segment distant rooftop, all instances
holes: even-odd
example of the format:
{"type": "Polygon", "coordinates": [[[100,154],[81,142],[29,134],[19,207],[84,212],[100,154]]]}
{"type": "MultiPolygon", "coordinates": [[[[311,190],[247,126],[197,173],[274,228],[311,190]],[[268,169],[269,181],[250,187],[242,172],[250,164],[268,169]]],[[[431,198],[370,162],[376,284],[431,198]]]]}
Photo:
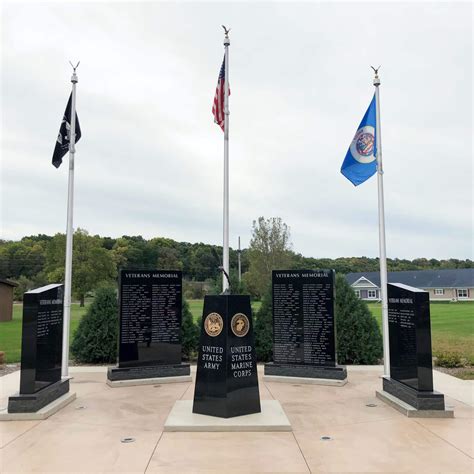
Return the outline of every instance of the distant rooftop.
{"type": "Polygon", "coordinates": [[[11,280],[5,279],[0,279],[0,284],[4,284],[13,287],[17,287],[18,285],[19,284],[11,280]]]}
{"type": "MultiPolygon", "coordinates": [[[[388,282],[393,283],[400,283],[419,288],[470,288],[474,287],[474,269],[444,269],[442,270],[424,270],[406,271],[388,272],[388,282]]],[[[356,273],[350,273],[346,275],[346,279],[351,285],[362,277],[364,277],[380,288],[380,272],[358,272],[356,273]]]]}

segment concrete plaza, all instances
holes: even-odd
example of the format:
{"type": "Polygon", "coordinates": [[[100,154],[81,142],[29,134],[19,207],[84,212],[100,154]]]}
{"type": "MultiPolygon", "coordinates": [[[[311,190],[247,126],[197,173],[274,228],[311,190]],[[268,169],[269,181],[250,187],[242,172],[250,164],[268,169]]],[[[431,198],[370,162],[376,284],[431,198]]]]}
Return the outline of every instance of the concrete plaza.
{"type": "MultiPolygon", "coordinates": [[[[181,383],[112,388],[106,385],[106,367],[72,367],[71,390],[77,393],[77,399],[47,420],[39,421],[0,421],[0,472],[178,472],[298,472],[302,473],[347,472],[414,472],[418,473],[455,472],[473,473],[474,469],[474,405],[473,401],[474,381],[463,381],[434,370],[434,389],[445,393],[447,406],[455,408],[455,419],[409,419],[375,397],[375,390],[381,388],[382,367],[348,367],[348,383],[343,387],[267,382],[260,381],[261,398],[279,400],[292,424],[293,432],[271,432],[197,433],[163,432],[163,425],[175,401],[193,399],[194,383],[181,383]],[[134,442],[122,443],[122,438],[134,438],[134,442]]],[[[19,371],[0,378],[0,409],[7,405],[7,396],[19,388],[19,371]]],[[[259,367],[260,378],[264,367],[259,367]]]]}

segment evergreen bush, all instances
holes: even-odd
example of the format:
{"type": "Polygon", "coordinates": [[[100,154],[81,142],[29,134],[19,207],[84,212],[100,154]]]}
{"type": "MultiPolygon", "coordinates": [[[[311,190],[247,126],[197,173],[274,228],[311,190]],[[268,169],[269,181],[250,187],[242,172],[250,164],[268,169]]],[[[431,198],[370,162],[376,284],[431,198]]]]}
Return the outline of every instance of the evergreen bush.
{"type": "Polygon", "coordinates": [[[372,315],[367,305],[367,303],[359,299],[343,275],[337,273],[336,278],[336,297],[335,304],[336,308],[337,358],[339,364],[377,364],[382,357],[383,353],[382,336],[376,320],[372,315]]]}
{"type": "Polygon", "coordinates": [[[81,320],[74,335],[73,341],[71,345],[71,353],[76,361],[82,363],[116,363],[118,339],[118,305],[116,292],[114,288],[110,287],[104,287],[97,290],[96,295],[88,310],[81,320]]]}

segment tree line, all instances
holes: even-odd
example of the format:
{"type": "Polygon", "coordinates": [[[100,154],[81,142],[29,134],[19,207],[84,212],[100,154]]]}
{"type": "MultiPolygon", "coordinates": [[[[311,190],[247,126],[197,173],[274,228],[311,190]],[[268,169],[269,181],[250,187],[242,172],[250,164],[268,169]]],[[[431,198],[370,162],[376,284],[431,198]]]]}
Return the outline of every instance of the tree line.
{"type": "MultiPolygon", "coordinates": [[[[161,237],[146,239],[141,236],[124,236],[117,238],[90,235],[85,229],[77,229],[74,235],[73,264],[73,297],[83,303],[86,296],[98,288],[116,282],[119,270],[123,268],[148,269],[170,269],[183,271],[185,297],[190,298],[201,298],[205,293],[220,292],[221,276],[218,268],[221,264],[222,247],[210,244],[181,242],[161,237]]],[[[379,259],[367,257],[341,257],[337,259],[306,257],[292,249],[290,228],[278,217],[266,219],[262,216],[253,222],[250,247],[241,251],[242,281],[239,285],[237,274],[238,250],[230,249],[231,282],[234,292],[246,292],[257,298],[261,298],[267,290],[273,269],[304,269],[331,268],[341,273],[379,270],[379,259]]],[[[59,233],[53,236],[43,235],[27,236],[17,241],[0,240],[0,277],[16,281],[19,285],[15,290],[15,298],[21,300],[24,291],[50,283],[64,281],[65,235],[59,233]]],[[[419,258],[412,260],[394,258],[387,261],[389,271],[459,268],[470,268],[474,266],[471,260],[450,259],[446,260],[419,258]]]]}

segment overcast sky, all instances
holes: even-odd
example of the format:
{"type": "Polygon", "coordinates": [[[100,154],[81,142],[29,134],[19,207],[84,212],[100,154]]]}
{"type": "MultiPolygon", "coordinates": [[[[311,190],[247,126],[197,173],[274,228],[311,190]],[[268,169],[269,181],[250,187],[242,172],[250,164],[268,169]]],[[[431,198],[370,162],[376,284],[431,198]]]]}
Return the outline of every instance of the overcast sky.
{"type": "Polygon", "coordinates": [[[221,23],[231,27],[230,66],[230,244],[236,246],[238,234],[246,247],[250,239],[252,221],[260,216],[279,216],[290,226],[294,250],[313,257],[378,256],[377,191],[376,176],[356,188],[339,172],[348,147],[373,94],[371,65],[381,65],[381,111],[385,190],[387,253],[390,257],[472,258],[472,5],[468,3],[294,3],[286,3],[28,2],[3,2],[1,50],[1,238],[16,239],[28,234],[65,232],[68,160],[57,170],[51,164],[52,151],[70,90],[71,68],[67,61],[81,61],[78,71],[77,108],[83,134],[76,153],[74,226],[102,236],[141,235],[147,238],[161,236],[183,241],[222,244],[223,132],[213,122],[211,107],[223,54],[221,23]]]}

